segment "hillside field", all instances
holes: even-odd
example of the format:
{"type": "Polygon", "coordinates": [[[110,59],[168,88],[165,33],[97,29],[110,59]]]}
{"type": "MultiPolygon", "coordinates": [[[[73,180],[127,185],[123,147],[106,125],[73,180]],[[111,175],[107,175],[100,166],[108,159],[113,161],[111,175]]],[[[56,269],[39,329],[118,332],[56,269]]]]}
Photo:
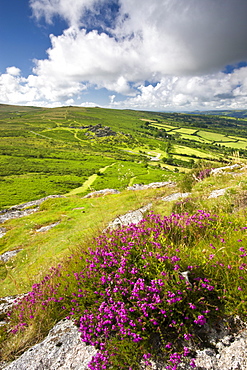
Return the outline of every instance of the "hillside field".
{"type": "Polygon", "coordinates": [[[126,110],[114,110],[98,108],[88,108],[68,107],[51,109],[0,105],[0,209],[53,194],[66,194],[76,189],[80,189],[82,195],[94,190],[109,188],[123,189],[134,183],[145,183],[178,179],[185,172],[201,159],[207,160],[217,166],[230,160],[237,152],[242,158],[246,157],[247,136],[245,120],[181,114],[146,112],[126,110]]]}

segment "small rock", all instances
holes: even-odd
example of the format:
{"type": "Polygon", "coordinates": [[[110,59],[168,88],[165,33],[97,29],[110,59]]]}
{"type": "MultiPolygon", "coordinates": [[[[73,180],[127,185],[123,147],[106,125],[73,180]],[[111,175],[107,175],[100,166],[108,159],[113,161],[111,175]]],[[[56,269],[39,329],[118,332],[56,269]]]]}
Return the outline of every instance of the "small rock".
{"type": "Polygon", "coordinates": [[[6,228],[2,227],[0,227],[0,238],[1,238],[5,235],[7,231],[6,228]]]}
{"type": "Polygon", "coordinates": [[[215,198],[220,197],[218,196],[223,196],[229,188],[223,188],[225,189],[220,189],[212,191],[208,197],[208,199],[215,198]]]}
{"type": "Polygon", "coordinates": [[[8,251],[6,252],[1,255],[0,256],[0,260],[4,262],[5,263],[10,259],[12,258],[22,250],[24,249],[16,249],[18,250],[8,251]]]}
{"type": "Polygon", "coordinates": [[[109,224],[108,227],[110,229],[114,229],[119,227],[126,226],[130,224],[136,224],[142,220],[144,212],[145,212],[151,208],[152,204],[150,203],[145,206],[137,210],[130,212],[129,212],[124,215],[118,217],[109,224]]]}
{"type": "Polygon", "coordinates": [[[178,200],[180,198],[184,198],[188,197],[191,193],[187,192],[188,193],[183,193],[177,192],[179,193],[175,193],[162,198],[160,198],[164,201],[168,201],[166,202],[171,201],[178,200]]]}
{"type": "Polygon", "coordinates": [[[90,198],[104,195],[113,194],[119,194],[120,192],[118,190],[114,189],[102,189],[104,190],[100,190],[98,191],[92,192],[83,197],[84,198],[90,198]]]}
{"type": "Polygon", "coordinates": [[[168,182],[154,182],[149,184],[143,185],[145,184],[135,184],[129,187],[127,187],[127,190],[141,190],[153,188],[152,189],[168,186],[175,186],[175,183],[171,181],[166,181],[168,182]]]}
{"type": "Polygon", "coordinates": [[[59,220],[58,222],[45,226],[42,227],[36,230],[36,232],[45,232],[51,229],[61,223],[60,222],[59,220]]]}

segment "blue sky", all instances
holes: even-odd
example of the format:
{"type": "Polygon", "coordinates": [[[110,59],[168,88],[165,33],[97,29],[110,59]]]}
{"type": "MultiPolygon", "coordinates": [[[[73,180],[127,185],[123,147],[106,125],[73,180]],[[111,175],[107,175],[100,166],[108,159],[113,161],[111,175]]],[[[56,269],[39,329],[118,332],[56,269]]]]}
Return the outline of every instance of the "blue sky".
{"type": "Polygon", "coordinates": [[[245,109],[247,105],[247,0],[241,0],[79,0],[2,0],[0,7],[0,103],[51,107],[69,105],[156,110],[182,111],[198,109],[245,109]]]}

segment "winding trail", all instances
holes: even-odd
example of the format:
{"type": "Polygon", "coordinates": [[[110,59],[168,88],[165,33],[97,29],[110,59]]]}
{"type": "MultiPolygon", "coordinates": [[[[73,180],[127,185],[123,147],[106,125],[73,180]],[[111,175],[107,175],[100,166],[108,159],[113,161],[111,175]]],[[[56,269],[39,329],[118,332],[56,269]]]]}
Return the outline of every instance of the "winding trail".
{"type": "MultiPolygon", "coordinates": [[[[70,191],[69,193],[65,194],[66,196],[71,195],[75,195],[86,191],[94,182],[97,179],[98,175],[96,174],[92,174],[94,175],[89,176],[87,180],[81,186],[70,191]]],[[[115,162],[105,167],[99,169],[100,172],[105,172],[106,169],[114,165],[115,163],[115,162]]]]}

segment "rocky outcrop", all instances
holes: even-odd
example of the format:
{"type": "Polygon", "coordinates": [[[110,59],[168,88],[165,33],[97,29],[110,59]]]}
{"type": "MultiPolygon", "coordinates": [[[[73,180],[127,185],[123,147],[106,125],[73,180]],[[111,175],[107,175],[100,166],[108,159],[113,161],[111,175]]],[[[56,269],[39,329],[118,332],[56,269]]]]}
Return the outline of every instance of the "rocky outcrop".
{"type": "Polygon", "coordinates": [[[95,125],[81,126],[80,129],[86,129],[89,131],[94,133],[96,137],[100,137],[115,136],[117,135],[117,133],[113,131],[110,127],[106,126],[102,126],[101,124],[99,124],[95,125]]]}
{"type": "Polygon", "coordinates": [[[10,219],[19,218],[33,213],[37,211],[38,211],[38,206],[46,200],[52,198],[64,197],[61,195],[51,195],[34,201],[32,201],[18,205],[13,206],[7,209],[0,211],[0,224],[10,219]]]}
{"type": "MultiPolygon", "coordinates": [[[[25,296],[25,294],[21,294],[21,295],[10,296],[2,298],[0,298],[0,326],[6,325],[6,321],[5,321],[7,316],[7,312],[11,310],[14,305],[15,305],[17,301],[25,296]]],[[[1,370],[1,365],[0,368],[1,370]]]]}
{"type": "Polygon", "coordinates": [[[57,222],[56,222],[52,224],[45,226],[42,227],[36,230],[36,232],[44,232],[48,231],[53,228],[59,224],[60,224],[60,221],[59,221],[57,222]]]}
{"type": "Polygon", "coordinates": [[[7,231],[6,228],[2,227],[0,227],[0,238],[4,236],[5,235],[7,231]]]}
{"type": "Polygon", "coordinates": [[[230,188],[225,188],[223,189],[213,190],[208,197],[208,199],[214,198],[218,198],[217,197],[225,195],[226,191],[230,188]]]}
{"type": "Polygon", "coordinates": [[[211,170],[210,174],[212,175],[216,175],[229,172],[229,171],[237,169],[242,170],[246,168],[247,167],[242,164],[237,163],[232,165],[221,167],[220,167],[212,169],[211,170]]]}

